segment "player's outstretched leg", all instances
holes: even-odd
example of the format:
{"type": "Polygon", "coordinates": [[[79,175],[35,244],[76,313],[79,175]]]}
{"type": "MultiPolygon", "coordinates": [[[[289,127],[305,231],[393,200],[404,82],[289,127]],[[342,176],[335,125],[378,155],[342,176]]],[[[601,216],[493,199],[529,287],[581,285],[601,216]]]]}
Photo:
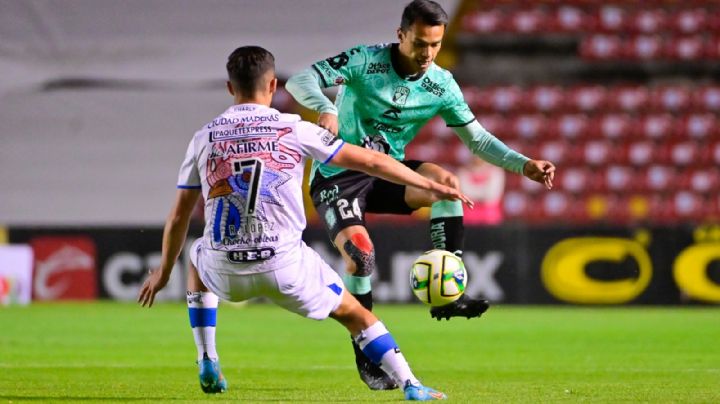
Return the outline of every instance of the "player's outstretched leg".
{"type": "MultiPolygon", "coordinates": [[[[342,252],[348,266],[348,270],[354,274],[346,274],[343,279],[347,289],[360,303],[367,311],[372,311],[373,301],[370,277],[376,268],[374,248],[365,230],[356,229],[347,231],[337,238],[338,244],[342,246],[342,252]]],[[[369,360],[359,347],[355,340],[351,338],[357,369],[361,379],[371,390],[391,390],[399,387],[395,381],[391,378],[376,364],[369,360]]]]}
{"type": "MultiPolygon", "coordinates": [[[[464,239],[463,210],[461,201],[439,201],[432,204],[431,210],[430,235],[434,248],[447,250],[462,258],[464,239]]],[[[479,317],[490,307],[486,300],[471,298],[464,294],[458,300],[445,306],[433,307],[430,311],[432,317],[440,320],[444,318],[448,320],[452,317],[463,317],[470,318],[479,317]]]]}
{"type": "Polygon", "coordinates": [[[361,352],[373,363],[382,369],[396,384],[404,386],[404,395],[406,400],[419,401],[437,400],[447,398],[444,394],[424,386],[419,381],[414,375],[394,339],[383,323],[369,311],[363,307],[349,293],[343,292],[341,305],[330,315],[340,322],[349,330],[361,352]]]}
{"type": "Polygon", "coordinates": [[[211,394],[227,392],[227,381],[224,377],[220,369],[219,361],[217,359],[213,360],[209,358],[207,354],[204,354],[203,358],[198,361],[200,386],[203,392],[211,394]]]}

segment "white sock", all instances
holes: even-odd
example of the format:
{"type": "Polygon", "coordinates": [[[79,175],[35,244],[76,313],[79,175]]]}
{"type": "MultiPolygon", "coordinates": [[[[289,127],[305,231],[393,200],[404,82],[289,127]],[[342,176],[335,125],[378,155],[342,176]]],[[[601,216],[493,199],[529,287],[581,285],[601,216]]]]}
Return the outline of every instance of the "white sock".
{"type": "Polygon", "coordinates": [[[210,292],[191,292],[187,291],[187,302],[191,326],[198,354],[198,361],[202,360],[205,353],[210,359],[217,360],[218,356],[216,349],[215,335],[216,333],[216,318],[219,299],[216,295],[210,292]]]}
{"type": "Polygon", "coordinates": [[[400,351],[392,336],[381,321],[377,322],[361,332],[355,337],[355,341],[370,360],[378,365],[402,387],[408,380],[412,384],[418,385],[419,382],[412,372],[406,360],[400,351]]]}

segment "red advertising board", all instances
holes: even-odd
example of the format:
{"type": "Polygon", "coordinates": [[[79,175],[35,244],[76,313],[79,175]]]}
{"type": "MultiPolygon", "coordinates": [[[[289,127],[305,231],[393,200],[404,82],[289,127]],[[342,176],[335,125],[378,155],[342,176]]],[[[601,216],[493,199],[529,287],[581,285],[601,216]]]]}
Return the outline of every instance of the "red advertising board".
{"type": "Polygon", "coordinates": [[[97,283],[96,254],[95,242],[92,238],[83,236],[44,236],[32,238],[29,242],[33,250],[35,258],[35,267],[33,279],[33,300],[77,300],[94,299],[98,298],[97,283]]]}

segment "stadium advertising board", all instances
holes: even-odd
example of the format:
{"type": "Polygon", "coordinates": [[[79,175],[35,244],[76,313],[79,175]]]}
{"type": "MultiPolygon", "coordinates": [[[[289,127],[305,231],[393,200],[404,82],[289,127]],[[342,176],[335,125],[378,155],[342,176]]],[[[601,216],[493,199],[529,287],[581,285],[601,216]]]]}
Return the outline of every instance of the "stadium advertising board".
{"type": "MultiPolygon", "coordinates": [[[[466,228],[465,262],[469,280],[467,291],[472,296],[483,295],[494,302],[532,304],[570,303],[575,304],[661,304],[720,303],[720,227],[682,227],[639,229],[613,228],[534,228],[519,226],[466,228]]],[[[87,240],[85,246],[91,241],[95,249],[84,248],[80,250],[95,256],[83,262],[94,262],[95,276],[73,281],[95,289],[97,297],[121,300],[133,300],[142,281],[150,268],[156,267],[160,259],[161,229],[37,229],[10,228],[10,242],[38,245],[37,240],[64,238],[87,240]]],[[[377,302],[406,302],[415,301],[409,286],[409,269],[416,258],[431,246],[426,226],[411,224],[399,226],[368,226],[377,251],[378,272],[374,278],[373,292],[377,302]]],[[[305,241],[315,249],[337,270],[344,268],[342,260],[330,244],[324,229],[312,228],[305,231],[305,241]]],[[[185,294],[185,265],[187,257],[184,251],[167,288],[159,294],[160,299],[182,299],[185,294]]],[[[78,264],[77,272],[81,274],[86,266],[78,264]]],[[[39,256],[39,262],[46,260],[49,254],[39,256]]],[[[201,229],[193,229],[192,234],[199,235],[201,229]]],[[[59,299],[69,295],[46,296],[59,299]]],[[[38,295],[37,278],[34,293],[38,295]]]]}

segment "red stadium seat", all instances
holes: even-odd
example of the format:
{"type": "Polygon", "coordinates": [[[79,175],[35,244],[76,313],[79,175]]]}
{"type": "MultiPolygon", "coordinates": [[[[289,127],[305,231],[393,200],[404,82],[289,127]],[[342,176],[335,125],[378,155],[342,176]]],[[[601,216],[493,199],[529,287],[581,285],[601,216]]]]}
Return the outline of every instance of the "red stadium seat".
{"type": "Polygon", "coordinates": [[[551,141],[542,142],[538,147],[538,156],[543,159],[551,161],[555,164],[561,166],[568,162],[568,156],[571,152],[571,148],[566,141],[551,141]]]}
{"type": "Polygon", "coordinates": [[[554,112],[562,108],[563,104],[564,94],[562,87],[556,86],[538,86],[528,90],[523,104],[526,109],[535,112],[554,112]]]}
{"type": "Polygon", "coordinates": [[[548,30],[555,32],[566,33],[579,33],[583,31],[593,30],[596,23],[595,19],[593,18],[581,8],[570,5],[562,5],[556,8],[555,8],[548,20],[548,30]]]}
{"type": "Polygon", "coordinates": [[[490,107],[492,111],[508,113],[506,112],[516,112],[519,108],[524,94],[522,89],[517,86],[503,86],[501,87],[497,87],[491,90],[489,97],[490,107]]]}
{"type": "Polygon", "coordinates": [[[704,207],[703,198],[697,194],[687,191],[679,191],[672,197],[672,205],[676,216],[682,221],[700,221],[704,219],[706,211],[704,207]]]}
{"type": "Polygon", "coordinates": [[[569,141],[576,141],[586,136],[590,125],[590,121],[586,115],[582,114],[568,114],[566,115],[560,115],[549,123],[549,132],[557,133],[561,137],[569,141]]]}
{"type": "Polygon", "coordinates": [[[626,159],[627,163],[637,166],[645,166],[656,161],[658,149],[654,143],[650,141],[635,141],[637,142],[628,143],[626,150],[626,159]]]}
{"type": "Polygon", "coordinates": [[[577,86],[569,89],[566,94],[567,109],[584,112],[596,112],[605,109],[608,103],[607,96],[607,91],[605,87],[601,86],[577,86]]]}
{"type": "Polygon", "coordinates": [[[615,110],[632,113],[642,112],[649,104],[650,93],[647,87],[635,85],[624,85],[613,88],[608,94],[609,108],[615,110]]]}
{"type": "Polygon", "coordinates": [[[720,125],[717,117],[715,114],[707,113],[698,113],[683,116],[678,127],[678,135],[683,138],[689,138],[695,140],[706,140],[716,138],[720,135],[720,125]]]}
{"type": "Polygon", "coordinates": [[[653,34],[662,32],[668,24],[668,18],[666,12],[659,8],[648,8],[646,9],[639,9],[630,15],[628,21],[628,28],[632,31],[642,34],[653,34]]]}
{"type": "Polygon", "coordinates": [[[584,59],[591,61],[600,60],[615,60],[621,58],[623,55],[623,48],[621,39],[617,36],[601,34],[595,34],[582,38],[579,49],[580,56],[584,59]]]}
{"type": "Polygon", "coordinates": [[[528,141],[539,139],[542,139],[548,127],[547,122],[547,118],[540,114],[528,114],[526,115],[519,115],[510,120],[510,132],[513,133],[515,137],[528,141]]]}
{"type": "Polygon", "coordinates": [[[634,171],[631,167],[619,165],[613,165],[606,168],[605,181],[606,188],[612,192],[626,192],[633,189],[635,184],[634,178],[634,171]]]}
{"type": "Polygon", "coordinates": [[[664,42],[662,37],[658,35],[639,35],[628,39],[623,42],[622,51],[623,56],[631,60],[644,61],[651,61],[663,59],[664,55],[664,42]]]}
{"type": "Polygon", "coordinates": [[[569,221],[570,217],[569,212],[575,208],[570,197],[562,192],[551,192],[543,194],[541,202],[543,211],[546,217],[554,222],[562,221],[569,221]]]}
{"type": "Polygon", "coordinates": [[[700,150],[697,142],[690,140],[676,142],[670,146],[670,156],[673,164],[680,166],[687,166],[696,163],[700,157],[700,150]]]}
{"type": "Polygon", "coordinates": [[[505,193],[502,201],[503,205],[503,209],[506,219],[510,220],[517,219],[525,219],[529,211],[534,210],[531,204],[530,198],[523,192],[510,190],[505,193]]]}
{"type": "Polygon", "coordinates": [[[716,194],[718,189],[720,188],[720,174],[716,168],[702,167],[687,170],[680,174],[679,186],[681,189],[685,189],[693,191],[699,194],[716,194]]]}
{"type": "Polygon", "coordinates": [[[669,25],[671,29],[680,34],[691,34],[704,32],[706,30],[708,18],[707,17],[707,11],[701,8],[692,8],[690,9],[684,9],[676,10],[671,16],[669,20],[669,25]]]}
{"type": "Polygon", "coordinates": [[[682,61],[696,61],[704,59],[707,55],[707,46],[706,42],[702,36],[697,35],[693,36],[689,36],[674,38],[666,42],[664,52],[666,56],[670,59],[682,61]]]}
{"type": "Polygon", "coordinates": [[[671,86],[661,86],[654,88],[651,92],[651,102],[650,106],[656,110],[662,111],[675,112],[684,111],[690,107],[692,98],[691,97],[692,93],[690,88],[688,86],[678,85],[673,85],[671,86]]]}
{"type": "Polygon", "coordinates": [[[638,131],[639,135],[649,139],[660,141],[668,139],[675,134],[676,124],[675,118],[671,114],[665,113],[658,114],[650,114],[645,116],[640,119],[638,131]]]}
{"type": "Polygon", "coordinates": [[[636,136],[638,132],[637,122],[627,114],[605,114],[598,117],[594,121],[589,130],[589,135],[593,137],[599,137],[611,140],[617,140],[630,139],[636,136]]]}
{"type": "Polygon", "coordinates": [[[585,168],[571,166],[563,169],[562,175],[557,175],[555,183],[557,184],[558,188],[571,193],[583,193],[589,191],[591,187],[591,174],[589,170],[585,168]]]}
{"type": "Polygon", "coordinates": [[[592,166],[598,166],[606,164],[611,158],[612,147],[609,142],[602,140],[592,140],[585,143],[584,154],[584,158],[586,163],[592,166]]]}
{"type": "Polygon", "coordinates": [[[705,85],[698,87],[694,93],[693,105],[697,109],[712,112],[720,113],[720,85],[705,85]]]}
{"type": "Polygon", "coordinates": [[[645,171],[642,172],[643,176],[642,180],[639,184],[643,187],[643,190],[656,191],[665,191],[672,190],[675,186],[676,174],[674,168],[668,166],[658,165],[649,166],[645,171]]]}
{"type": "Polygon", "coordinates": [[[505,23],[507,20],[507,15],[498,9],[489,9],[485,10],[478,10],[464,17],[461,23],[464,31],[483,34],[503,32],[506,28],[505,23]]]}
{"type": "Polygon", "coordinates": [[[542,9],[536,8],[529,9],[522,9],[512,12],[509,18],[509,28],[511,32],[519,34],[531,34],[545,31],[548,27],[547,25],[548,17],[542,9]]]}
{"type": "Polygon", "coordinates": [[[605,32],[616,32],[618,33],[627,31],[629,23],[628,13],[625,8],[619,5],[605,5],[600,7],[596,10],[597,26],[597,30],[605,32]]]}

